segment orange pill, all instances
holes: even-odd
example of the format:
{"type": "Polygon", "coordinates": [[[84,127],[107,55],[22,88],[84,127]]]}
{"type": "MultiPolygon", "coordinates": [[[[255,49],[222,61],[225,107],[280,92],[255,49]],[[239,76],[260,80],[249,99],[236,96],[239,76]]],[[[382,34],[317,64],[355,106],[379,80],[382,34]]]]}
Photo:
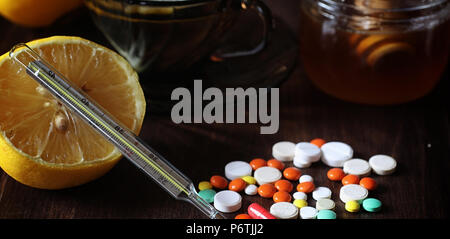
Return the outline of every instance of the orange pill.
{"type": "Polygon", "coordinates": [[[212,186],[219,189],[223,189],[227,188],[228,184],[228,180],[223,177],[218,175],[215,175],[210,178],[210,182],[212,186]]]}
{"type": "Polygon", "coordinates": [[[347,175],[341,180],[343,185],[354,184],[359,184],[360,179],[359,176],[350,174],[348,175],[347,175]]]}
{"type": "Polygon", "coordinates": [[[241,178],[236,178],[230,182],[228,186],[229,190],[237,192],[240,192],[244,190],[246,186],[246,182],[241,178]]]}
{"type": "Polygon", "coordinates": [[[255,170],[261,167],[266,166],[267,166],[267,164],[266,160],[260,158],[256,158],[252,160],[251,159],[250,163],[249,163],[253,170],[255,170]]]}
{"type": "Polygon", "coordinates": [[[290,181],[282,179],[277,181],[276,181],[274,185],[277,190],[280,191],[291,192],[293,189],[293,185],[290,181]]]}
{"type": "Polygon", "coordinates": [[[291,202],[291,195],[287,192],[283,191],[280,191],[276,192],[273,196],[273,201],[277,203],[278,202],[291,202]]]}
{"type": "Polygon", "coordinates": [[[345,176],[345,175],[344,171],[340,168],[333,168],[329,170],[328,169],[327,175],[328,179],[330,179],[332,181],[341,181],[345,176]]]}
{"type": "Polygon", "coordinates": [[[245,214],[239,214],[233,219],[253,219],[250,215],[243,213],[245,214]]]}
{"type": "Polygon", "coordinates": [[[288,167],[283,171],[283,175],[286,179],[294,181],[299,180],[300,176],[301,176],[301,172],[298,168],[294,167],[288,167]]]}
{"type": "Polygon", "coordinates": [[[311,193],[315,188],[315,187],[314,183],[310,182],[302,182],[297,185],[297,191],[307,193],[311,193]]]}
{"type": "Polygon", "coordinates": [[[261,197],[268,198],[272,198],[273,196],[277,191],[274,185],[270,184],[263,184],[258,187],[258,193],[261,197]]]}
{"type": "Polygon", "coordinates": [[[365,177],[360,180],[359,184],[368,190],[372,190],[376,189],[377,185],[376,181],[373,178],[369,177],[365,177]]]}
{"type": "Polygon", "coordinates": [[[323,139],[319,138],[316,138],[312,140],[311,139],[310,143],[315,145],[319,147],[319,148],[324,144],[327,142],[323,139]]]}
{"type": "Polygon", "coordinates": [[[278,160],[274,159],[271,159],[267,161],[267,166],[279,169],[281,171],[283,170],[285,166],[284,163],[278,160]]]}

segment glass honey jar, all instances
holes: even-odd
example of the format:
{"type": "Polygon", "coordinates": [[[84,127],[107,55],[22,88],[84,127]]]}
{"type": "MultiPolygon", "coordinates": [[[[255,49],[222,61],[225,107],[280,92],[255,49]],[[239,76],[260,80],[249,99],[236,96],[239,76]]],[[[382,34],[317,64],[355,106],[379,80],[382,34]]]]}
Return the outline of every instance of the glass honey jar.
{"type": "Polygon", "coordinates": [[[382,105],[403,103],[417,99],[429,93],[439,81],[446,67],[450,49],[450,0],[302,0],[300,11],[300,53],[303,66],[309,79],[322,91],[337,98],[353,102],[368,104],[382,105]]]}

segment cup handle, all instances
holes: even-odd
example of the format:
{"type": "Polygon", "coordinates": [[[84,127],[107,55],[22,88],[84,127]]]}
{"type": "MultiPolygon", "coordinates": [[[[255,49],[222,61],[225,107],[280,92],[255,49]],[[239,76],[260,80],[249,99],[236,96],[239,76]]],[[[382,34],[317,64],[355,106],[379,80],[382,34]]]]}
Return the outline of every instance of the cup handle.
{"type": "Polygon", "coordinates": [[[259,43],[252,49],[235,51],[231,52],[221,52],[222,49],[216,50],[211,56],[212,61],[220,61],[221,59],[239,57],[253,55],[259,52],[265,48],[270,37],[271,33],[275,28],[273,19],[272,14],[270,10],[265,3],[260,0],[240,0],[240,9],[248,11],[255,11],[260,19],[262,23],[263,28],[263,32],[262,37],[259,43]]]}

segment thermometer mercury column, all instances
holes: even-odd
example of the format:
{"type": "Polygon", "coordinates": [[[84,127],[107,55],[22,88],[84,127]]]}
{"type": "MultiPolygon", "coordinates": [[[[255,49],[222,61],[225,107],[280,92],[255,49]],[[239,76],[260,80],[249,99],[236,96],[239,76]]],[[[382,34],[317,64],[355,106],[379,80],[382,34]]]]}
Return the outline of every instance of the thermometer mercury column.
{"type": "Polygon", "coordinates": [[[18,44],[12,48],[9,54],[12,59],[19,63],[25,68],[27,73],[61,102],[75,113],[109,141],[115,145],[118,150],[136,166],[149,176],[171,195],[177,199],[185,200],[193,204],[210,218],[215,219],[221,219],[225,217],[197,194],[191,180],[189,179],[154,150],[146,144],[100,106],[81,90],[77,87],[69,82],[65,77],[45,61],[35,52],[25,44],[18,44]]]}

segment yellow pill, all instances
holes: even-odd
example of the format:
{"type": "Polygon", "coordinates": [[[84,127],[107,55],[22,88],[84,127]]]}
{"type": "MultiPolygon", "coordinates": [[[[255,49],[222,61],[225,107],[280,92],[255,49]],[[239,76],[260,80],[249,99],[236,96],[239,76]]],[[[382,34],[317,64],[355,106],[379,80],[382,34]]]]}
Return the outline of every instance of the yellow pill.
{"type": "Polygon", "coordinates": [[[210,182],[206,181],[203,181],[199,183],[198,186],[199,191],[205,190],[208,189],[212,189],[212,186],[210,182]]]}
{"type": "Polygon", "coordinates": [[[250,176],[243,176],[241,177],[247,184],[251,185],[249,184],[256,184],[256,179],[254,177],[250,176]]]}
{"type": "Polygon", "coordinates": [[[349,212],[358,212],[360,209],[360,203],[359,205],[358,201],[352,200],[345,203],[345,209],[349,212]]]}
{"type": "Polygon", "coordinates": [[[293,203],[297,208],[301,208],[307,206],[308,204],[306,200],[300,199],[295,199],[293,202],[293,203]]]}

